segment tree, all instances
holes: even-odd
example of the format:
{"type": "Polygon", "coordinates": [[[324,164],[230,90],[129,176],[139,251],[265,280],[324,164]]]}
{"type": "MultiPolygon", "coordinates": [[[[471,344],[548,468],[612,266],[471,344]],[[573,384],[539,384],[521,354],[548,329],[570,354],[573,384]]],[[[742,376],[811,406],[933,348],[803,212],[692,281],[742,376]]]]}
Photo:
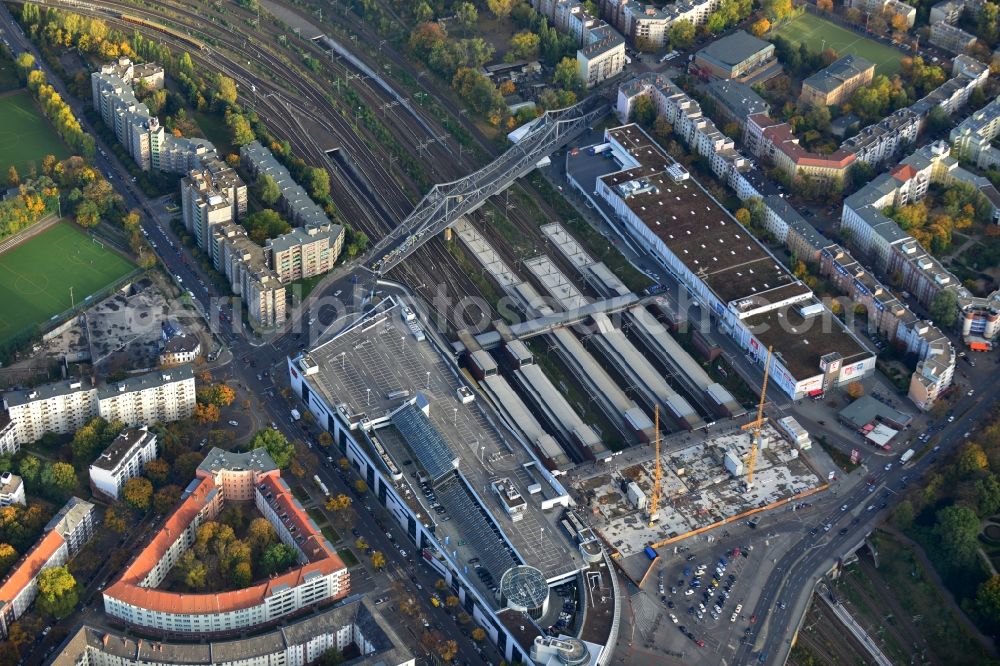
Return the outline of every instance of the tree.
{"type": "Polygon", "coordinates": [[[358,494],[363,494],[368,491],[368,486],[366,482],[362,479],[356,479],[354,483],[354,488],[358,494]]]}
{"type": "Polygon", "coordinates": [[[452,661],[457,654],[458,648],[456,641],[452,640],[444,640],[437,645],[438,653],[445,662],[448,663],[452,661]]]}
{"type": "Polygon", "coordinates": [[[234,146],[243,146],[254,141],[256,138],[250,123],[244,115],[232,112],[227,112],[225,118],[225,122],[230,131],[231,139],[234,146]]]}
{"type": "Polygon", "coordinates": [[[20,183],[20,179],[16,167],[12,164],[8,169],[8,183],[10,187],[18,187],[20,183]]]}
{"type": "Polygon", "coordinates": [[[220,417],[220,412],[218,407],[216,405],[199,403],[195,405],[193,415],[197,423],[204,425],[217,422],[220,417]]]}
{"type": "Polygon", "coordinates": [[[477,627],[472,630],[471,636],[475,642],[481,642],[485,639],[487,635],[484,629],[477,627]]]}
{"type": "Polygon", "coordinates": [[[832,0],[816,0],[816,6],[818,10],[828,12],[832,12],[833,8],[833,4],[832,0]]]}
{"type": "Polygon", "coordinates": [[[567,90],[578,91],[582,88],[582,83],[579,76],[578,64],[576,60],[566,57],[557,64],[553,78],[553,84],[561,87],[567,90]]]}
{"type": "Polygon", "coordinates": [[[26,81],[28,76],[29,72],[34,71],[35,63],[34,57],[29,52],[25,51],[18,55],[15,61],[16,68],[22,81],[26,81]]]}
{"type": "Polygon", "coordinates": [[[684,19],[674,23],[671,27],[668,34],[671,48],[683,50],[689,48],[693,42],[695,35],[695,27],[691,21],[684,19]]]}
{"type": "Polygon", "coordinates": [[[277,535],[272,524],[265,518],[259,517],[252,520],[248,528],[247,539],[254,554],[258,555],[263,553],[265,549],[276,541],[277,535]]]}
{"type": "Polygon", "coordinates": [[[750,30],[753,35],[757,37],[761,37],[769,31],[771,26],[770,21],[764,17],[750,25],[750,30]]]}
{"type": "Polygon", "coordinates": [[[942,553],[956,566],[964,566],[971,562],[978,547],[977,535],[980,529],[980,522],[978,517],[972,509],[963,505],[954,504],[938,511],[935,515],[935,524],[933,531],[938,540],[938,545],[942,553]]]}
{"type": "Polygon", "coordinates": [[[631,116],[631,120],[644,127],[650,127],[656,119],[656,108],[652,100],[649,95],[641,95],[635,101],[631,116]]]}
{"type": "Polygon", "coordinates": [[[51,497],[62,500],[69,496],[78,486],[78,480],[73,466],[67,463],[59,462],[52,463],[48,462],[42,468],[39,477],[42,486],[43,492],[51,497]]]}
{"type": "Polygon", "coordinates": [[[281,572],[285,570],[297,561],[297,552],[294,548],[283,543],[274,543],[266,548],[261,558],[261,565],[265,573],[269,575],[281,572]]]}
{"type": "Polygon", "coordinates": [[[202,403],[215,405],[221,408],[227,407],[231,405],[235,399],[236,393],[234,389],[225,384],[215,384],[197,390],[196,395],[197,401],[202,403]]]}
{"type": "Polygon", "coordinates": [[[286,468],[290,462],[294,453],[294,445],[288,441],[284,434],[280,431],[272,428],[267,428],[256,433],[250,443],[250,449],[264,448],[278,467],[282,469],[286,468]]]}
{"type": "Polygon", "coordinates": [[[170,471],[170,465],[165,460],[159,459],[148,461],[144,468],[144,474],[152,483],[155,487],[159,488],[165,485],[169,479],[170,471]]]}
{"type": "Polygon", "coordinates": [[[384,554],[380,551],[377,550],[372,553],[372,566],[378,571],[384,568],[386,564],[386,558],[384,554]]]}
{"type": "Polygon", "coordinates": [[[331,647],[320,654],[319,658],[316,662],[317,666],[338,666],[344,662],[345,658],[341,651],[335,647],[331,647]]]}
{"type": "Polygon", "coordinates": [[[901,529],[908,529],[912,524],[914,517],[914,508],[910,499],[904,499],[896,506],[893,512],[893,516],[896,523],[901,529]]]}
{"type": "Polygon", "coordinates": [[[156,513],[163,515],[171,512],[178,503],[183,492],[180,486],[171,484],[162,487],[153,495],[153,508],[156,513]]]}
{"type": "Polygon", "coordinates": [[[36,607],[42,613],[58,620],[67,617],[75,608],[79,600],[79,589],[75,579],[66,566],[44,568],[37,576],[38,594],[36,601],[36,607]]]}
{"type": "Polygon", "coordinates": [[[18,552],[10,544],[4,543],[0,543],[0,577],[2,577],[14,563],[18,560],[19,556],[18,552]]]}
{"type": "Polygon", "coordinates": [[[128,504],[138,510],[144,512],[148,510],[151,503],[153,491],[152,483],[147,479],[143,477],[135,477],[125,482],[123,488],[122,499],[128,504]]]}
{"type": "Polygon", "coordinates": [[[976,608],[985,621],[991,625],[995,626],[1000,623],[1000,575],[993,575],[978,587],[975,600],[976,604],[976,608]]]}
{"type": "Polygon", "coordinates": [[[745,208],[740,208],[736,211],[735,216],[738,222],[745,226],[749,226],[751,219],[751,215],[749,210],[745,208]]]}
{"type": "Polygon", "coordinates": [[[847,392],[849,396],[853,401],[865,395],[864,386],[859,382],[855,381],[848,384],[847,388],[847,392]]]}
{"type": "Polygon", "coordinates": [[[968,475],[988,469],[988,462],[986,453],[979,444],[972,442],[965,445],[960,452],[956,461],[956,468],[960,475],[968,475]]]}
{"type": "Polygon", "coordinates": [[[957,296],[954,290],[940,290],[935,296],[929,310],[929,314],[936,325],[942,328],[947,329],[953,328],[957,322],[958,307],[957,296]]]}
{"type": "Polygon", "coordinates": [[[314,167],[309,170],[307,177],[307,183],[309,188],[310,194],[313,199],[322,201],[329,197],[330,193],[330,185],[329,174],[324,168],[314,167]]]}
{"type": "Polygon", "coordinates": [[[195,471],[205,457],[201,454],[193,451],[189,451],[178,456],[175,460],[173,466],[174,474],[175,478],[185,484],[194,477],[195,471]]]}
{"type": "Polygon", "coordinates": [[[110,506],[105,513],[104,522],[105,527],[116,533],[120,534],[124,532],[127,526],[127,521],[128,509],[116,502],[110,506]]]}
{"type": "Polygon", "coordinates": [[[343,471],[347,471],[350,467],[349,461],[347,457],[342,457],[338,459],[338,467],[343,471]]]}
{"type": "Polygon", "coordinates": [[[238,90],[234,80],[221,74],[217,74],[215,78],[215,91],[214,96],[217,101],[227,106],[231,106],[236,104],[238,96],[238,90]]]}
{"type": "Polygon", "coordinates": [[[435,582],[435,589],[439,591],[445,591],[448,587],[447,583],[444,579],[440,578],[435,582]]]}
{"type": "Polygon", "coordinates": [[[32,484],[38,481],[38,476],[42,470],[42,463],[34,456],[30,454],[21,459],[17,466],[17,472],[26,484],[32,484]]]}
{"type": "Polygon", "coordinates": [[[455,6],[455,16],[458,23],[464,30],[468,31],[478,20],[478,11],[475,5],[470,2],[462,2],[455,6]]]}
{"type": "Polygon", "coordinates": [[[333,443],[333,438],[328,431],[322,431],[317,437],[317,441],[321,447],[330,447],[333,443]]]}
{"type": "Polygon", "coordinates": [[[776,21],[780,21],[792,15],[793,11],[792,0],[765,0],[762,4],[765,13],[776,21]]]}
{"type": "Polygon", "coordinates": [[[255,212],[246,217],[242,224],[253,241],[259,245],[263,245],[269,240],[291,231],[291,225],[278,213],[271,209],[263,209],[255,212]]]}
{"type": "Polygon", "coordinates": [[[530,31],[522,31],[513,35],[510,41],[510,50],[516,57],[524,59],[534,59],[538,57],[540,42],[540,36],[530,31]]]}
{"type": "Polygon", "coordinates": [[[351,498],[342,493],[335,496],[330,496],[327,500],[325,506],[328,510],[335,511],[342,511],[350,508],[352,502],[351,498]]]}
{"type": "Polygon", "coordinates": [[[510,14],[515,3],[515,0],[487,0],[487,6],[497,19],[502,20],[506,19],[510,14]]]}
{"type": "Polygon", "coordinates": [[[445,600],[446,607],[450,608],[454,608],[459,605],[460,601],[458,597],[454,595],[448,595],[445,600]]]}
{"type": "Polygon", "coordinates": [[[255,185],[255,195],[267,206],[273,206],[279,199],[281,195],[281,190],[277,183],[271,175],[267,174],[263,174],[257,181],[255,185]]]}
{"type": "Polygon", "coordinates": [[[364,537],[358,537],[354,544],[356,548],[360,551],[364,551],[370,546],[364,537]]]}

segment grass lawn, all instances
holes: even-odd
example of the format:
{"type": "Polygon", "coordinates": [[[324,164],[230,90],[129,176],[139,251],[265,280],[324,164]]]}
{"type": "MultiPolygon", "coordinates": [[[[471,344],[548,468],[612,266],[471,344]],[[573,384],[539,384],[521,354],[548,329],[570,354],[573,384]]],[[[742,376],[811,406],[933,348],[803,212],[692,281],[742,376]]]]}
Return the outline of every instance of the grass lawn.
{"type": "Polygon", "coordinates": [[[343,548],[336,551],[346,566],[349,568],[359,565],[359,561],[350,548],[343,548]]]}
{"type": "Polygon", "coordinates": [[[340,541],[340,536],[330,525],[326,525],[321,528],[322,533],[332,545],[340,541]]]}
{"type": "Polygon", "coordinates": [[[876,74],[892,75],[899,71],[902,53],[898,51],[831,22],[808,13],[803,13],[774,29],[771,34],[779,35],[797,46],[804,41],[810,49],[822,49],[825,41],[825,48],[832,48],[842,55],[851,54],[863,57],[876,64],[876,74]]]}
{"type": "Polygon", "coordinates": [[[69,156],[69,150],[61,140],[50,123],[44,118],[27,90],[23,90],[0,96],[0,157],[0,165],[5,177],[9,166],[14,165],[23,178],[27,175],[29,162],[33,162],[40,170],[42,158],[50,153],[60,160],[69,156]]]}
{"type": "Polygon", "coordinates": [[[0,256],[0,344],[27,327],[44,323],[54,316],[70,308],[72,304],[70,293],[71,287],[76,304],[83,302],[87,297],[130,273],[136,267],[119,255],[98,245],[73,223],[63,221],[0,256]]]}
{"type": "Polygon", "coordinates": [[[229,153],[236,152],[231,142],[231,133],[225,123],[225,119],[217,114],[197,111],[190,114],[198,124],[205,138],[213,142],[217,148],[221,156],[224,157],[229,153]]]}

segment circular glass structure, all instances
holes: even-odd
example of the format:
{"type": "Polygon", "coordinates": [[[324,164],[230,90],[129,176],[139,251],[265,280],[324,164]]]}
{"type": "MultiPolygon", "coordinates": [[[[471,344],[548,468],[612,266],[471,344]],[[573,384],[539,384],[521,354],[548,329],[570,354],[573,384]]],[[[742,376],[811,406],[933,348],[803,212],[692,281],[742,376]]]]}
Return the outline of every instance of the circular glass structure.
{"type": "Polygon", "coordinates": [[[547,605],[549,590],[547,583],[541,571],[531,566],[522,565],[511,568],[504,573],[500,582],[501,601],[506,607],[516,611],[525,613],[537,620],[544,615],[547,605]]]}

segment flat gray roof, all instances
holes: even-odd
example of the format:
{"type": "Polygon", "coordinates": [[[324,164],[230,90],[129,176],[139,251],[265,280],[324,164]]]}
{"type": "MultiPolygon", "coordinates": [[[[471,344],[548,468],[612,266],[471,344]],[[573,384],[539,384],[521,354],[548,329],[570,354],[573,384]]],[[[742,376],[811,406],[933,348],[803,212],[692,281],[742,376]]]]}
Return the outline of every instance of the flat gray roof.
{"type": "Polygon", "coordinates": [[[697,55],[717,63],[723,67],[730,68],[752,57],[763,50],[775,48],[771,43],[753,36],[741,29],[733,33],[719,39],[698,51],[697,55]]]}
{"type": "Polygon", "coordinates": [[[213,446],[197,469],[211,474],[223,469],[240,470],[256,470],[262,473],[277,470],[277,466],[265,449],[259,448],[244,453],[228,451],[213,446]]]}
{"type": "Polygon", "coordinates": [[[131,450],[135,446],[145,446],[148,440],[155,440],[156,435],[143,428],[130,428],[125,430],[115,438],[112,442],[90,466],[111,471],[117,467],[131,450]]]}

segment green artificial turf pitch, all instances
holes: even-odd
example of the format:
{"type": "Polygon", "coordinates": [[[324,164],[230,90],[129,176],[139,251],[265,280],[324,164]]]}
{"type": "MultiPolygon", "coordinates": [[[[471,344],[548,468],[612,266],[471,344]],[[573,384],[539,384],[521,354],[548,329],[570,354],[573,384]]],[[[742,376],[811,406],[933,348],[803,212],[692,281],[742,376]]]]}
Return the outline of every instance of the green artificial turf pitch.
{"type": "Polygon", "coordinates": [[[22,90],[9,94],[0,96],[0,180],[6,183],[7,172],[10,165],[14,165],[22,179],[27,177],[29,163],[33,162],[36,168],[40,171],[43,157],[50,153],[60,160],[69,156],[69,151],[47,119],[43,116],[27,90],[22,90]]]}
{"type": "Polygon", "coordinates": [[[90,295],[122,278],[134,269],[134,265],[114,252],[103,248],[72,223],[63,221],[8,251],[0,256],[0,344],[31,325],[43,324],[71,307],[70,286],[76,304],[80,304],[90,295]]]}
{"type": "Polygon", "coordinates": [[[808,13],[803,13],[774,29],[771,34],[778,35],[797,45],[805,42],[810,50],[819,50],[824,48],[833,48],[841,56],[849,54],[860,56],[876,64],[876,74],[892,75],[899,71],[902,53],[894,49],[864,37],[860,34],[808,13]]]}

